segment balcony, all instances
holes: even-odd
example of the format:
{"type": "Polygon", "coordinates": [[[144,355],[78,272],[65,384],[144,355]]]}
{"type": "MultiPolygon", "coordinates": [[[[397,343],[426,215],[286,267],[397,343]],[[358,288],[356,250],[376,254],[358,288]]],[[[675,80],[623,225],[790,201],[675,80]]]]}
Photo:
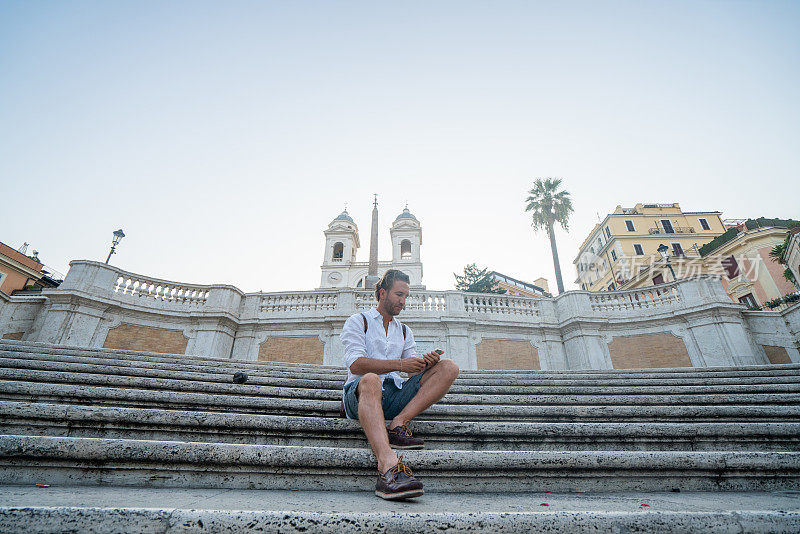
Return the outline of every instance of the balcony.
{"type": "Polygon", "coordinates": [[[692,227],[673,227],[672,231],[668,231],[663,228],[654,227],[649,229],[649,234],[653,235],[656,234],[686,234],[695,233],[695,229],[692,227]]]}

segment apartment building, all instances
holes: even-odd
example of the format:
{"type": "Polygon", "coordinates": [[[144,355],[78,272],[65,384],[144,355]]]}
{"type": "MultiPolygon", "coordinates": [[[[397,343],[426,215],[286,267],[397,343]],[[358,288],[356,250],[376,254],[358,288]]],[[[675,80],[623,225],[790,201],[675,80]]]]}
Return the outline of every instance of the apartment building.
{"type": "MultiPolygon", "coordinates": [[[[686,258],[700,258],[699,248],[724,233],[726,229],[719,211],[684,212],[678,203],[666,204],[646,204],[640,203],[630,208],[619,206],[594,227],[582,244],[574,261],[577,273],[576,283],[586,291],[608,291],[619,290],[654,264],[663,261],[664,255],[659,248],[673,258],[675,263],[684,262],[686,258]]],[[[658,284],[670,281],[659,271],[649,283],[658,284]]]]}

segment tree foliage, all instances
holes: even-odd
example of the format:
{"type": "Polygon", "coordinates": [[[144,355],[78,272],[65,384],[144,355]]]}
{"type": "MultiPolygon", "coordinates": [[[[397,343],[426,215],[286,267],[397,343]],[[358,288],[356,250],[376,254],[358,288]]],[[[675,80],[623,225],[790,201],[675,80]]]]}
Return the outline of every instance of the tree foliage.
{"type": "Polygon", "coordinates": [[[531,225],[535,231],[545,230],[550,231],[555,223],[560,224],[568,232],[569,216],[574,212],[569,192],[565,190],[557,190],[563,181],[559,178],[537,178],[534,183],[534,187],[529,191],[525,211],[531,212],[532,220],[531,225]]]}
{"type": "MultiPolygon", "coordinates": [[[[785,265],[786,263],[785,254],[789,246],[789,242],[793,234],[788,233],[783,243],[774,246],[769,253],[771,260],[780,264],[785,265]]],[[[796,286],[797,282],[791,270],[787,267],[783,273],[784,278],[796,286]]]]}
{"type": "Polygon", "coordinates": [[[546,230],[550,241],[556,279],[559,295],[564,289],[553,228],[556,223],[560,224],[567,232],[570,214],[574,211],[572,205],[569,191],[559,190],[562,180],[558,178],[537,178],[526,200],[526,211],[531,213],[532,220],[531,225],[535,231],[546,230]]]}
{"type": "Polygon", "coordinates": [[[465,266],[463,275],[454,274],[456,281],[456,289],[467,292],[505,294],[506,290],[499,288],[498,283],[491,275],[487,268],[481,269],[475,263],[465,266]]]}

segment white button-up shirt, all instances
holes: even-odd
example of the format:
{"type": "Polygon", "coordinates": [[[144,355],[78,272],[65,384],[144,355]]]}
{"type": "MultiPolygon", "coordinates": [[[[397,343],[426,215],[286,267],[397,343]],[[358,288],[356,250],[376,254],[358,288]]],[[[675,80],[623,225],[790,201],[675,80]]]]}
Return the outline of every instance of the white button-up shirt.
{"type": "MultiPolygon", "coordinates": [[[[367,357],[382,360],[393,360],[416,356],[416,346],[411,329],[406,325],[406,335],[404,340],[401,323],[394,317],[388,325],[388,331],[384,330],[383,319],[376,307],[364,313],[367,319],[367,332],[364,331],[364,319],[361,313],[355,314],[348,318],[344,325],[340,338],[344,348],[343,365],[349,371],[345,386],[360,376],[352,373],[349,368],[359,357],[367,357]]],[[[391,377],[398,389],[402,389],[403,381],[398,372],[394,371],[380,375],[381,383],[386,377],[391,377]]]]}

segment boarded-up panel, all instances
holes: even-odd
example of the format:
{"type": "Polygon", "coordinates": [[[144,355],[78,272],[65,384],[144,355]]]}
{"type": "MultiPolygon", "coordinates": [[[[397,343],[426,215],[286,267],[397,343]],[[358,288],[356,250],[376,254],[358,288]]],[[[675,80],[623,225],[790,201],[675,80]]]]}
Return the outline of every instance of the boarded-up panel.
{"type": "Polygon", "coordinates": [[[771,364],[789,364],[793,363],[790,358],[787,352],[785,347],[779,346],[774,346],[762,345],[765,352],[771,364]]]}
{"type": "Polygon", "coordinates": [[[683,340],[671,333],[663,333],[614,337],[608,346],[614,369],[658,368],[693,367],[683,340]]]}
{"type": "Polygon", "coordinates": [[[485,370],[540,370],[540,364],[538,354],[538,350],[527,341],[521,340],[484,339],[476,346],[477,360],[477,368],[485,370]]]}
{"type": "Polygon", "coordinates": [[[269,338],[260,345],[257,360],[279,362],[313,364],[323,364],[324,344],[317,336],[308,336],[306,337],[275,337],[269,338]]]}
{"type": "Polygon", "coordinates": [[[177,354],[185,354],[188,341],[181,330],[162,329],[128,324],[123,324],[110,330],[102,347],[108,348],[177,354]]]}
{"type": "Polygon", "coordinates": [[[15,332],[13,333],[7,333],[2,336],[2,339],[15,340],[22,340],[23,336],[24,336],[24,332],[15,332]]]}

